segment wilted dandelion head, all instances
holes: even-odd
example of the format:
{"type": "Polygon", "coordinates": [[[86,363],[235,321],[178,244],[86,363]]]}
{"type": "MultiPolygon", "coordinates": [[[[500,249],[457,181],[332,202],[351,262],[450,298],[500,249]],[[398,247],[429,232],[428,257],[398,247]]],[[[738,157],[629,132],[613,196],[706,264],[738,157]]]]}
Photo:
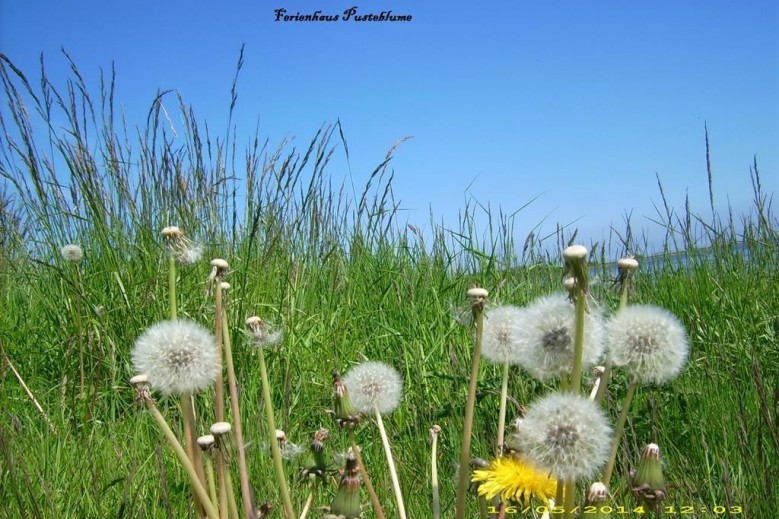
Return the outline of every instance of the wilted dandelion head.
{"type": "Polygon", "coordinates": [[[384,363],[375,361],[363,363],[355,367],[344,377],[343,381],[348,391],[351,400],[356,409],[364,414],[373,414],[375,408],[381,414],[391,413],[398,406],[402,391],[402,380],[399,374],[395,369],[384,363]]]}
{"type": "Polygon", "coordinates": [[[606,462],[610,450],[611,430],[608,421],[600,406],[590,400],[574,394],[552,394],[541,399],[530,407],[518,432],[509,439],[526,458],[548,469],[552,475],[561,480],[569,481],[581,478],[591,478],[606,462]]]}
{"type": "Polygon", "coordinates": [[[74,244],[69,244],[64,246],[60,249],[60,253],[63,259],[67,261],[76,262],[80,261],[83,257],[83,252],[82,248],[78,245],[74,244]]]}
{"type": "Polygon", "coordinates": [[[220,368],[216,348],[215,338],[207,329],[198,324],[185,320],[161,321],[147,329],[136,341],[132,353],[132,360],[135,371],[147,375],[150,386],[166,394],[175,394],[194,393],[203,389],[213,383],[220,368]]]}
{"type": "Polygon", "coordinates": [[[195,263],[201,259],[203,252],[203,247],[191,241],[178,226],[166,226],[161,232],[167,248],[170,254],[180,263],[189,264],[195,263]]]}
{"type": "Polygon", "coordinates": [[[282,332],[279,330],[275,330],[273,326],[256,316],[252,316],[246,319],[245,324],[252,338],[252,345],[259,349],[274,345],[280,342],[283,336],[282,332]]]}
{"type": "Polygon", "coordinates": [[[632,305],[620,310],[606,325],[606,343],[610,360],[616,365],[621,366],[637,381],[644,384],[665,382],[677,376],[683,367],[689,352],[687,334],[683,326],[676,316],[664,308],[648,305],[632,305]]]}
{"type": "Polygon", "coordinates": [[[514,364],[518,362],[516,333],[517,327],[522,318],[522,309],[509,305],[503,305],[494,308],[485,313],[482,341],[482,354],[490,361],[501,364],[509,363],[514,364]]]}
{"type": "MultiPolygon", "coordinates": [[[[552,294],[535,300],[525,310],[523,316],[516,329],[517,353],[519,362],[531,375],[540,380],[545,380],[570,373],[573,365],[575,331],[575,306],[569,302],[564,294],[552,294]]],[[[586,314],[582,355],[583,366],[590,366],[596,363],[603,353],[603,329],[597,309],[590,305],[590,312],[586,314]]]]}

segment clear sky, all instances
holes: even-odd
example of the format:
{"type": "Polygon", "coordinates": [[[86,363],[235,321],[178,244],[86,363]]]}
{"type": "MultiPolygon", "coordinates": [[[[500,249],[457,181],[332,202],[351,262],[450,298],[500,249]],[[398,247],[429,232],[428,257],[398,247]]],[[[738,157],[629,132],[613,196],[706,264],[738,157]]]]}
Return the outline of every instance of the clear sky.
{"type": "MultiPolygon", "coordinates": [[[[246,44],[236,117],[239,142],[248,142],[256,127],[275,144],[290,136],[304,147],[320,126],[340,119],[349,145],[354,184],[361,186],[395,140],[414,136],[395,152],[395,192],[407,221],[429,231],[429,208],[439,221],[454,222],[467,197],[511,213],[535,197],[540,197],[516,218],[518,240],[543,220],[545,230],[575,221],[584,243],[606,237],[610,223],[621,229],[625,213],[633,212],[632,225],[662,235],[651,219],[660,200],[655,174],[659,174],[671,203],[682,210],[688,189],[693,211],[709,215],[703,125],[709,124],[716,205],[746,209],[752,197],[748,168],[756,154],[765,192],[775,193],[779,182],[779,3],[774,0],[539,1],[307,0],[242,0],[223,2],[196,0],[68,1],[0,0],[0,50],[25,72],[35,76],[40,53],[44,53],[49,77],[65,78],[68,66],[58,50],[64,46],[97,92],[99,67],[108,70],[114,61],[117,73],[116,98],[132,125],[142,125],[157,89],[177,89],[212,130],[226,128],[231,85],[240,46],[246,44]],[[393,14],[414,16],[411,22],[276,22],[275,9],[284,8],[288,14],[339,14],[356,4],[359,15],[391,9],[393,14]]],[[[338,180],[347,170],[337,161],[329,171],[338,180]]]]}

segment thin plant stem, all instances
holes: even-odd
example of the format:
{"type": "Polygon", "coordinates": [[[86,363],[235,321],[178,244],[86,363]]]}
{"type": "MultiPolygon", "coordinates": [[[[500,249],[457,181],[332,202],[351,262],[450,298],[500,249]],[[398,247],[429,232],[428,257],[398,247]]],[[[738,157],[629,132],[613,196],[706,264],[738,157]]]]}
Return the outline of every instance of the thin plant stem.
{"type": "Polygon", "coordinates": [[[437,452],[438,434],[434,433],[432,436],[431,469],[432,493],[432,497],[433,519],[440,519],[440,499],[438,475],[437,460],[437,452]]]}
{"type": "Polygon", "coordinates": [[[349,428],[349,435],[353,453],[354,453],[358,463],[358,467],[368,492],[375,512],[378,519],[385,519],[385,515],[369,474],[368,473],[363,461],[360,450],[356,442],[355,434],[353,428],[349,428]]]}
{"type": "Polygon", "coordinates": [[[583,366],[582,367],[585,316],[586,312],[586,295],[582,289],[578,287],[575,290],[576,297],[575,304],[575,327],[574,360],[570,379],[571,383],[567,390],[575,394],[581,394],[581,385],[583,366]]]}
{"type": "Polygon", "coordinates": [[[169,284],[169,315],[171,320],[177,319],[177,304],[176,281],[177,276],[176,271],[176,261],[173,255],[170,255],[169,260],[169,267],[168,272],[169,276],[168,280],[169,284]]]}
{"type": "Polygon", "coordinates": [[[219,519],[228,519],[228,501],[227,494],[228,496],[226,480],[227,474],[225,465],[225,457],[221,445],[217,449],[216,455],[218,488],[219,494],[219,519]]]}
{"type": "MultiPolygon", "coordinates": [[[[605,370],[601,377],[600,386],[597,391],[596,400],[599,404],[603,401],[607,388],[609,382],[612,369],[612,365],[609,361],[605,366],[605,370]]],[[[630,283],[632,276],[629,274],[623,282],[619,300],[618,312],[626,307],[628,303],[629,289],[630,283]]]]}
{"type": "Polygon", "coordinates": [[[217,353],[217,357],[220,367],[217,372],[215,383],[215,414],[216,422],[224,422],[224,398],[223,361],[223,350],[222,346],[223,336],[222,330],[223,326],[222,314],[223,310],[223,306],[221,284],[221,276],[216,276],[214,282],[213,288],[215,297],[215,333],[217,353]]]}
{"type": "Polygon", "coordinates": [[[506,361],[503,366],[503,375],[500,398],[499,411],[499,417],[496,446],[496,453],[498,457],[503,456],[504,446],[505,424],[508,383],[509,365],[506,361]]]}
{"type": "Polygon", "coordinates": [[[480,514],[481,519],[488,519],[488,512],[486,498],[482,496],[480,496],[478,500],[478,506],[480,514]]]}
{"type": "Polygon", "coordinates": [[[232,478],[228,470],[225,475],[226,485],[230,515],[230,519],[239,519],[239,515],[234,489],[232,483],[232,478]]]}
{"type": "Polygon", "coordinates": [[[284,471],[280,449],[275,437],[276,428],[274,414],[266,365],[264,357],[264,350],[260,348],[259,353],[260,369],[266,418],[267,422],[271,448],[277,481],[281,494],[284,512],[287,519],[296,519],[292,504],[284,471]]]}
{"type": "Polygon", "coordinates": [[[231,405],[235,435],[238,446],[238,462],[240,485],[243,505],[246,519],[252,519],[254,515],[251,498],[251,494],[242,431],[239,400],[229,332],[226,312],[223,310],[222,314],[224,355],[227,363],[228,381],[231,405]]]}
{"type": "Polygon", "coordinates": [[[209,519],[219,519],[219,514],[210,499],[206,490],[200,480],[194,467],[181,444],[177,439],[162,415],[152,400],[148,398],[144,400],[149,411],[157,423],[166,439],[174,451],[177,457],[188,475],[196,495],[205,510],[206,514],[209,519]]]}
{"type": "Polygon", "coordinates": [[[318,479],[315,479],[313,483],[307,499],[301,512],[300,519],[306,519],[307,516],[313,502],[314,497],[317,489],[318,483],[318,479]]]}
{"type": "Polygon", "coordinates": [[[466,514],[466,502],[469,479],[470,455],[470,447],[475,404],[479,365],[481,353],[483,330],[483,312],[479,306],[474,306],[473,309],[476,328],[476,335],[471,367],[471,371],[464,424],[460,462],[460,472],[457,492],[456,511],[456,519],[464,519],[466,514]]]}
{"type": "Polygon", "coordinates": [[[389,467],[391,479],[398,507],[399,515],[401,519],[406,519],[406,512],[402,494],[395,466],[388,439],[381,415],[376,407],[374,407],[374,414],[376,419],[389,467]]]}
{"type": "Polygon", "coordinates": [[[614,467],[617,453],[627,416],[637,385],[634,380],[629,386],[623,402],[623,404],[616,426],[613,438],[612,439],[610,455],[601,481],[609,488],[610,482],[614,467]]]}
{"type": "MultiPolygon", "coordinates": [[[[201,452],[196,442],[194,411],[192,403],[192,395],[188,393],[183,393],[180,397],[184,430],[184,435],[187,454],[195,469],[201,484],[205,484],[205,477],[201,457],[201,452]]],[[[198,516],[202,516],[200,506],[196,507],[198,516]]]]}
{"type": "MultiPolygon", "coordinates": [[[[563,503],[564,493],[564,486],[563,482],[558,480],[557,485],[555,497],[554,499],[555,503],[563,503]]],[[[555,513],[553,516],[558,517],[562,515],[561,513],[555,513]]]]}
{"type": "Polygon", "coordinates": [[[205,467],[208,486],[209,494],[212,503],[218,503],[216,487],[215,480],[215,476],[212,458],[210,455],[206,454],[204,461],[205,467]]]}
{"type": "Polygon", "coordinates": [[[574,517],[573,511],[575,504],[575,493],[576,487],[575,480],[571,480],[565,481],[564,485],[563,498],[563,519],[569,519],[574,517]]]}

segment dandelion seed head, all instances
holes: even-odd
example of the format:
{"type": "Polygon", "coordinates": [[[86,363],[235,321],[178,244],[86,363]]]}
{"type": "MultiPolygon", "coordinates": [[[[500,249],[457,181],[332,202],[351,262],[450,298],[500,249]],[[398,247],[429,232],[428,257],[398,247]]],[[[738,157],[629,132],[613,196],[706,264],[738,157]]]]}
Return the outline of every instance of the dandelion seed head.
{"type": "Polygon", "coordinates": [[[160,391],[164,394],[189,394],[202,390],[214,382],[219,368],[219,361],[217,357],[215,339],[209,331],[200,325],[186,320],[161,321],[147,329],[136,341],[132,353],[132,362],[136,372],[146,374],[151,387],[160,391]]]}
{"type": "Polygon", "coordinates": [[[362,363],[355,367],[344,377],[343,381],[348,391],[351,400],[356,409],[364,414],[372,415],[375,408],[381,414],[391,413],[398,406],[402,393],[402,380],[399,374],[395,369],[384,363],[375,361],[362,363]]]}
{"type": "Polygon", "coordinates": [[[69,244],[64,246],[60,249],[60,253],[63,259],[67,261],[74,262],[80,261],[83,257],[83,252],[82,248],[78,245],[74,244],[69,244]]]}
{"type": "Polygon", "coordinates": [[[586,258],[588,251],[586,247],[581,245],[572,245],[567,247],[563,252],[564,259],[569,260],[580,260],[586,258]]]}
{"type": "Polygon", "coordinates": [[[509,305],[503,305],[494,308],[485,314],[482,341],[482,355],[494,363],[503,364],[507,363],[514,364],[518,363],[516,332],[517,325],[522,319],[522,309],[509,305]]]}
{"type": "Polygon", "coordinates": [[[689,352],[689,348],[686,330],[676,316],[664,308],[648,305],[632,305],[623,309],[610,319],[606,325],[606,343],[610,360],[616,365],[620,366],[637,381],[643,384],[663,383],[676,377],[683,368],[689,352]]]}
{"type": "MultiPolygon", "coordinates": [[[[575,308],[563,294],[552,294],[535,300],[524,311],[523,317],[516,326],[517,356],[520,364],[534,377],[543,381],[570,373],[573,363],[575,328],[575,308]]],[[[582,355],[583,366],[590,366],[596,363],[603,353],[603,331],[598,310],[591,304],[590,312],[586,314],[582,355]]]]}
{"type": "Polygon", "coordinates": [[[545,467],[558,479],[568,481],[584,478],[591,478],[606,462],[610,448],[611,429],[604,413],[598,405],[588,399],[572,394],[552,394],[541,399],[530,407],[519,431],[511,435],[510,441],[526,457],[539,465],[545,467]]]}

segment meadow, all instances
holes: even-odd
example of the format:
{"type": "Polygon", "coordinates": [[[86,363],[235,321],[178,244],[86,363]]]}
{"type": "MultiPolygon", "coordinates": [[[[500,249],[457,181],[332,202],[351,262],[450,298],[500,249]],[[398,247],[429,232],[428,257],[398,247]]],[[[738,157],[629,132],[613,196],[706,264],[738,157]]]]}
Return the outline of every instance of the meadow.
{"type": "MultiPolygon", "coordinates": [[[[631,254],[651,269],[639,270],[630,302],[661,305],[677,315],[688,330],[691,350],[684,372],[668,385],[638,388],[628,419],[611,490],[627,511],[614,517],[636,517],[626,475],[637,463],[643,445],[654,441],[663,451],[668,491],[664,516],[771,518],[779,511],[779,296],[779,227],[771,206],[771,193],[762,192],[757,161],[744,175],[754,186],[754,203],[749,212],[699,215],[686,208],[659,206],[658,223],[666,229],[665,251],[650,257],[645,238],[626,221],[609,243],[591,243],[568,227],[517,243],[513,223],[523,215],[491,212],[478,203],[467,204],[455,229],[430,221],[427,235],[403,220],[392,186],[392,147],[357,192],[332,180],[327,166],[337,152],[349,157],[346,137],[338,124],[321,128],[305,145],[272,145],[261,136],[216,135],[176,93],[159,93],[142,127],[129,126],[115,110],[113,75],[106,73],[98,89],[90,89],[75,66],[65,82],[27,75],[0,55],[3,103],[0,113],[0,347],[0,517],[195,518],[186,476],[127,381],[135,374],[129,356],[138,335],[168,313],[168,257],[159,231],[175,224],[204,247],[203,261],[178,268],[178,313],[183,317],[213,327],[213,302],[206,292],[212,257],[229,261],[227,312],[240,394],[250,479],[258,503],[270,502],[279,518],[281,507],[269,449],[257,355],[243,329],[245,318],[257,314],[284,332],[280,346],[265,352],[278,428],[304,449],[320,426],[329,428],[328,456],[347,450],[348,440],[325,411],[332,408],[332,369],[344,372],[364,360],[381,360],[398,369],[405,383],[400,406],[385,418],[410,518],[431,517],[430,426],[441,425],[438,453],[443,517],[453,517],[458,459],[473,343],[471,333],[453,318],[472,283],[489,289],[489,302],[525,305],[538,296],[561,290],[562,250],[572,242],[588,245],[593,297],[612,310],[620,297],[611,287],[616,259],[631,254]],[[83,261],[65,262],[59,248],[73,242],[84,248],[83,261]]],[[[487,459],[492,456],[502,368],[481,362],[471,453],[487,459]]],[[[388,516],[395,516],[390,479],[377,428],[363,425],[355,433],[388,516]]],[[[551,388],[514,368],[509,375],[509,420],[551,388]]],[[[299,511],[309,490],[296,479],[300,458],[284,461],[293,501],[299,511]]],[[[617,373],[610,384],[605,406],[614,419],[626,390],[626,380],[617,373]]],[[[161,410],[180,434],[177,401],[155,395],[161,410]]],[[[315,507],[329,504],[337,485],[332,476],[316,498],[315,507]]],[[[203,427],[213,411],[209,391],[197,397],[203,427]]],[[[475,497],[471,497],[469,517],[478,517],[475,497]]],[[[369,505],[362,516],[375,517],[369,505]]]]}

